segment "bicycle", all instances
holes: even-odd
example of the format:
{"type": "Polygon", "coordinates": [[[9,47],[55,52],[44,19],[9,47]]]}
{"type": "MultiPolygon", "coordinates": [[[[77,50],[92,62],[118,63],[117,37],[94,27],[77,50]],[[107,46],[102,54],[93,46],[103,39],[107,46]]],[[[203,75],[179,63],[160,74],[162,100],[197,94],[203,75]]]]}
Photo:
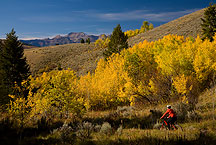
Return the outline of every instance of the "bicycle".
{"type": "MultiPolygon", "coordinates": [[[[162,123],[157,124],[157,126],[153,128],[155,128],[161,130],[165,130],[163,129],[168,130],[169,130],[168,125],[168,123],[166,119],[163,119],[162,123]]],[[[183,129],[180,125],[175,122],[174,124],[170,124],[170,130],[178,130],[183,131],[183,129]]]]}

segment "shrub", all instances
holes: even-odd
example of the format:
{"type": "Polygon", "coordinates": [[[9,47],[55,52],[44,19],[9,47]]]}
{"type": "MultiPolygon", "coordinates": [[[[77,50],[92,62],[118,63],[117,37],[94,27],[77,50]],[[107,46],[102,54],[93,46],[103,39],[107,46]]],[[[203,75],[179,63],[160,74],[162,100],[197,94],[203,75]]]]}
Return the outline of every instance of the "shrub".
{"type": "Polygon", "coordinates": [[[120,125],[116,132],[118,134],[116,135],[121,135],[123,130],[123,129],[122,125],[120,125]]]}
{"type": "Polygon", "coordinates": [[[70,142],[73,138],[74,140],[73,131],[73,130],[71,126],[70,126],[65,122],[62,127],[58,128],[53,130],[52,135],[56,135],[57,136],[64,142],[70,142]]]}
{"type": "Polygon", "coordinates": [[[104,123],[103,123],[101,128],[100,131],[102,133],[107,135],[111,135],[112,131],[112,129],[111,125],[107,122],[106,122],[104,123]]]}
{"type": "Polygon", "coordinates": [[[149,117],[152,121],[152,123],[157,123],[157,120],[160,119],[161,116],[163,115],[161,111],[157,110],[150,110],[151,115],[150,113],[149,117]]]}
{"type": "Polygon", "coordinates": [[[47,130],[48,126],[48,122],[46,118],[47,117],[42,117],[41,119],[37,121],[38,130],[43,130],[41,131],[46,130],[47,130]]]}
{"type": "Polygon", "coordinates": [[[201,117],[196,111],[192,110],[193,111],[188,111],[187,113],[187,117],[188,121],[198,121],[201,117]]]}
{"type": "Polygon", "coordinates": [[[93,127],[92,123],[88,122],[84,122],[78,125],[78,129],[76,133],[76,135],[79,139],[84,140],[85,139],[89,139],[91,135],[91,134],[94,130],[94,125],[93,127]]]}
{"type": "Polygon", "coordinates": [[[177,117],[177,120],[181,122],[186,121],[188,116],[187,117],[188,112],[193,110],[193,106],[192,106],[189,104],[184,103],[180,102],[181,103],[178,103],[174,105],[173,104],[173,109],[176,113],[177,117]]]}
{"type": "Polygon", "coordinates": [[[124,107],[118,106],[116,112],[117,113],[122,116],[125,117],[133,116],[135,113],[134,112],[135,108],[132,106],[122,106],[124,107]]]}
{"type": "Polygon", "coordinates": [[[99,132],[101,128],[101,125],[95,125],[94,130],[95,132],[99,132]]]}

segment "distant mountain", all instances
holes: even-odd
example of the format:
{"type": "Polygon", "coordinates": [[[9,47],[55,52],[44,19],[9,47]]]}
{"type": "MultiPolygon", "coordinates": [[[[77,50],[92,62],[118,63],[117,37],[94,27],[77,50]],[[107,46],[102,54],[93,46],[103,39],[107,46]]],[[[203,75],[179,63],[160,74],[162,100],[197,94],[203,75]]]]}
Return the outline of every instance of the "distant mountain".
{"type": "Polygon", "coordinates": [[[42,47],[47,46],[60,45],[74,43],[80,43],[81,38],[82,39],[87,40],[85,39],[90,38],[91,43],[92,42],[96,41],[99,37],[99,36],[92,35],[88,35],[82,32],[72,32],[64,36],[58,35],[53,38],[49,39],[51,38],[42,39],[28,40],[21,40],[23,43],[35,46],[42,47]]]}

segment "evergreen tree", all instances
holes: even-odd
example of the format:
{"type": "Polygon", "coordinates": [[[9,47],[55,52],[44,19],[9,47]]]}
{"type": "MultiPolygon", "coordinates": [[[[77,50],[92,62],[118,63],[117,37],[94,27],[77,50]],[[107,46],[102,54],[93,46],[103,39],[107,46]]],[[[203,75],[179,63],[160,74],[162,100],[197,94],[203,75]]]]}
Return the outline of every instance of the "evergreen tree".
{"type": "Polygon", "coordinates": [[[2,59],[2,55],[1,57],[2,51],[2,41],[0,41],[0,105],[5,104],[8,102],[9,98],[7,96],[8,91],[7,90],[5,85],[4,84],[4,76],[3,73],[4,75],[2,68],[3,68],[2,59]]]}
{"type": "Polygon", "coordinates": [[[110,42],[108,43],[108,47],[104,52],[103,54],[105,58],[106,59],[112,55],[114,53],[120,53],[122,49],[123,51],[124,47],[126,49],[128,48],[128,44],[127,39],[128,39],[127,35],[124,34],[124,32],[122,32],[120,24],[118,24],[116,28],[115,27],[110,38],[110,42]]]}
{"type": "Polygon", "coordinates": [[[15,85],[15,81],[18,86],[21,86],[21,82],[29,77],[30,73],[29,65],[27,64],[26,59],[24,56],[24,50],[21,42],[17,40],[19,39],[18,38],[15,34],[15,32],[13,28],[12,31],[10,33],[6,34],[6,40],[3,41],[0,45],[1,50],[0,53],[0,87],[1,91],[5,92],[5,94],[4,95],[0,94],[0,103],[2,104],[9,100],[7,94],[12,93],[13,93],[13,88],[15,85]]]}
{"type": "Polygon", "coordinates": [[[85,43],[84,39],[82,38],[80,41],[80,43],[85,43]]]}
{"type": "Polygon", "coordinates": [[[216,4],[212,5],[211,3],[210,6],[205,10],[204,14],[204,18],[201,18],[201,19],[203,23],[201,24],[202,28],[202,33],[203,37],[202,38],[203,40],[207,38],[208,39],[212,42],[213,40],[213,36],[215,35],[216,31],[216,4]]]}
{"type": "Polygon", "coordinates": [[[87,38],[86,41],[86,43],[90,44],[91,40],[90,42],[90,38],[87,38]]]}

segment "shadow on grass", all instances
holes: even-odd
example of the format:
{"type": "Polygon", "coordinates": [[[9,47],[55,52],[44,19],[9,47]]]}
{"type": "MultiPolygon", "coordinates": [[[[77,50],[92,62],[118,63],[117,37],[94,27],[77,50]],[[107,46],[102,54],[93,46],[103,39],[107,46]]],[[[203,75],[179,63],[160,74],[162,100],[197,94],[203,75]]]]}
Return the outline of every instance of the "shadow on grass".
{"type": "MultiPolygon", "coordinates": [[[[3,145],[13,145],[22,144],[26,144],[26,142],[31,142],[27,144],[40,144],[41,140],[36,139],[38,135],[42,136],[46,136],[51,133],[50,132],[50,131],[58,127],[62,126],[63,123],[61,122],[57,122],[51,125],[46,125],[40,124],[38,128],[32,128],[30,127],[22,129],[22,131],[18,128],[14,127],[14,124],[15,122],[8,120],[10,119],[5,119],[0,122],[0,144],[3,145]]],[[[45,140],[42,142],[49,142],[53,143],[58,141],[56,139],[52,139],[50,140],[45,140]]]]}
{"type": "Polygon", "coordinates": [[[153,120],[148,118],[150,117],[136,118],[138,117],[125,118],[119,117],[115,118],[111,118],[107,117],[108,118],[102,117],[104,118],[97,117],[99,118],[84,118],[83,121],[88,122],[92,122],[90,123],[102,125],[105,122],[107,122],[111,124],[112,128],[117,129],[121,124],[123,127],[124,128],[133,128],[148,129],[152,129],[154,124],[157,122],[155,121],[151,121],[153,120]]]}
{"type": "Polygon", "coordinates": [[[200,145],[215,145],[216,139],[213,138],[209,136],[208,136],[199,137],[199,138],[195,140],[188,140],[184,138],[180,137],[176,139],[171,139],[167,138],[161,139],[150,137],[145,137],[134,140],[129,140],[123,139],[125,140],[120,139],[114,140],[115,141],[111,140],[91,141],[88,141],[78,142],[75,144],[84,145],[119,145],[129,145],[127,144],[134,145],[200,145]]]}
{"type": "MultiPolygon", "coordinates": [[[[109,138],[104,139],[102,138],[98,140],[86,140],[80,141],[80,140],[76,138],[72,138],[68,140],[64,141],[54,138],[38,138],[37,135],[42,135],[40,134],[44,133],[44,135],[48,135],[50,132],[48,133],[47,129],[45,130],[39,131],[36,129],[32,128],[28,128],[24,130],[22,135],[23,135],[22,139],[20,139],[20,134],[15,129],[11,128],[10,123],[6,125],[0,124],[0,134],[1,132],[0,140],[2,145],[14,145],[18,144],[23,145],[39,145],[44,144],[42,145],[63,144],[67,144],[88,145],[125,145],[129,144],[138,145],[151,145],[149,144],[156,145],[196,145],[200,144],[205,145],[215,145],[216,139],[204,133],[200,133],[200,135],[194,140],[189,140],[184,137],[181,136],[174,139],[172,138],[165,137],[161,139],[162,138],[157,138],[149,136],[143,136],[142,138],[128,139],[121,139],[120,137],[116,136],[115,135],[115,139],[107,137],[109,138]]],[[[133,125],[138,122],[136,122],[137,121],[132,119],[130,120],[124,120],[125,124],[128,121],[130,122],[135,121],[135,122],[130,124],[133,125]]],[[[116,122],[114,121],[113,124],[118,124],[122,122],[117,119],[116,122]]],[[[112,121],[114,120],[101,120],[100,119],[101,123],[105,121],[112,121]]],[[[99,123],[98,120],[94,120],[98,123],[99,123]]]]}

